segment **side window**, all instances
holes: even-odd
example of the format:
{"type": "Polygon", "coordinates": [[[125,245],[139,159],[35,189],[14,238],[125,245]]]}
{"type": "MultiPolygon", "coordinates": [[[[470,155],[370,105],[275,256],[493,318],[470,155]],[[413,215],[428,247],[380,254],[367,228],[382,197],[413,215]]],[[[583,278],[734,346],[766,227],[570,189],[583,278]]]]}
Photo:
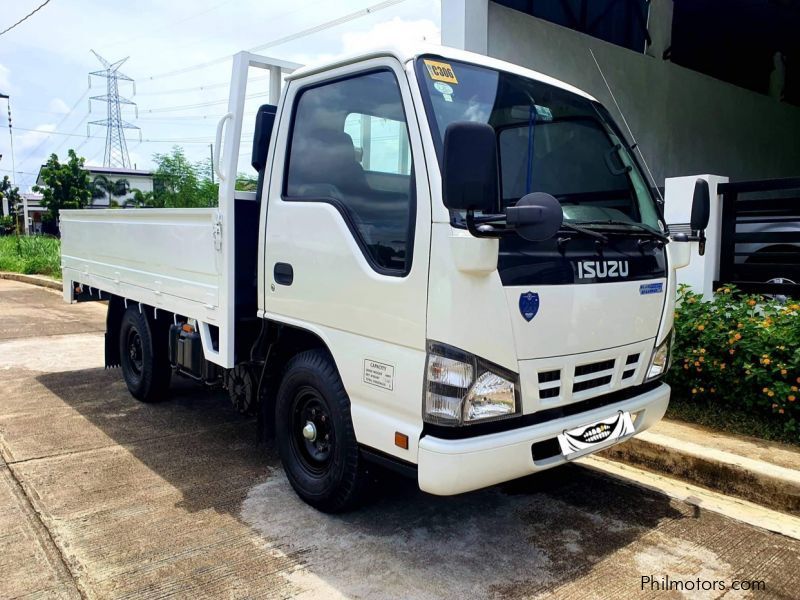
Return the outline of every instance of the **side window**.
{"type": "Polygon", "coordinates": [[[284,192],[285,200],[329,202],[338,208],[373,267],[380,271],[401,275],[410,270],[414,216],[414,173],[407,128],[399,87],[392,71],[381,70],[309,88],[303,91],[296,102],[284,192]]]}
{"type": "Polygon", "coordinates": [[[356,113],[350,113],[345,120],[344,131],[350,136],[354,143],[357,157],[364,170],[369,171],[401,175],[410,175],[411,157],[405,122],[356,113]]]}

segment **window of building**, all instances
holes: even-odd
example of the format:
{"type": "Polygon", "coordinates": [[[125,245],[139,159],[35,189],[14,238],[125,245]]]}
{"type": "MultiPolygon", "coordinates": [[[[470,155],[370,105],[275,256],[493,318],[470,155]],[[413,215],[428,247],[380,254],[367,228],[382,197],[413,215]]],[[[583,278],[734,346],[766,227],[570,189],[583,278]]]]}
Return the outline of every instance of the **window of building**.
{"type": "Polygon", "coordinates": [[[285,188],[285,199],[327,202],[337,207],[375,270],[389,274],[405,274],[410,269],[414,221],[414,171],[401,95],[394,74],[388,70],[381,70],[309,88],[301,92],[295,110],[285,188]]]}

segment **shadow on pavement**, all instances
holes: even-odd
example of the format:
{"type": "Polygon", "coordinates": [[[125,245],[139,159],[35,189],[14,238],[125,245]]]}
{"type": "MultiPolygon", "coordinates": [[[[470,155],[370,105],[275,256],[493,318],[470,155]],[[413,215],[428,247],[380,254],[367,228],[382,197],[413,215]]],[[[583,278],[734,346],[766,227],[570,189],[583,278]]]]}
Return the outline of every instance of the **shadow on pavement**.
{"type": "Polygon", "coordinates": [[[176,378],[172,399],[156,404],[140,404],[129,395],[118,370],[99,369],[38,375],[39,382],[115,443],[122,446],[151,471],[180,492],[177,507],[191,513],[211,509],[231,515],[260,534],[267,546],[282,551],[313,575],[344,594],[407,597],[467,594],[517,597],[545,592],[591,572],[597,565],[638,540],[662,522],[697,517],[687,508],[679,508],[666,497],[613,479],[574,464],[486,490],[444,499],[419,492],[414,481],[382,475],[372,491],[372,499],[361,510],[341,516],[322,515],[296,499],[281,471],[273,447],[257,445],[255,420],[240,416],[230,406],[225,395],[176,378]]]}

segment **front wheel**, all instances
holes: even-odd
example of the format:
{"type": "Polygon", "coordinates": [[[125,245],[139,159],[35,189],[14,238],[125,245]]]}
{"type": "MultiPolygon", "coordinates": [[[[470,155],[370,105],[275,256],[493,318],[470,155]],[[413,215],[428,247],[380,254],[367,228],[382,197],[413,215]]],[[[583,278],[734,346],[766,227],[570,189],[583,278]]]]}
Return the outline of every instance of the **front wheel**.
{"type": "Polygon", "coordinates": [[[324,512],[342,512],[355,507],[358,503],[366,481],[366,472],[358,447],[350,414],[350,402],[332,359],[322,350],[311,350],[299,354],[289,362],[278,392],[276,406],[276,438],[278,450],[288,479],[299,496],[310,505],[324,512]]]}
{"type": "Polygon", "coordinates": [[[144,402],[153,402],[162,398],[169,386],[171,371],[168,356],[168,342],[165,327],[152,327],[146,316],[132,306],[124,312],[121,322],[119,338],[120,348],[120,363],[124,379],[131,394],[136,398],[144,402]]]}

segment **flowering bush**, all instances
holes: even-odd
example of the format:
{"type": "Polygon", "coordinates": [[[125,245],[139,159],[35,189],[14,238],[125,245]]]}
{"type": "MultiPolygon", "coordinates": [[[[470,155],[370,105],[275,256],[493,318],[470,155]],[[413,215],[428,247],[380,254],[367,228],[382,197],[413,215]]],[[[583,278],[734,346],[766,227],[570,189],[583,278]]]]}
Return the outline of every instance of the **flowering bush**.
{"type": "Polygon", "coordinates": [[[737,411],[765,417],[793,436],[800,432],[800,310],[800,304],[790,300],[785,303],[759,296],[744,295],[729,287],[718,291],[711,302],[704,302],[702,296],[691,292],[686,285],[679,290],[675,321],[675,342],[672,366],[667,378],[677,397],[697,403],[710,403],[737,411]]]}

